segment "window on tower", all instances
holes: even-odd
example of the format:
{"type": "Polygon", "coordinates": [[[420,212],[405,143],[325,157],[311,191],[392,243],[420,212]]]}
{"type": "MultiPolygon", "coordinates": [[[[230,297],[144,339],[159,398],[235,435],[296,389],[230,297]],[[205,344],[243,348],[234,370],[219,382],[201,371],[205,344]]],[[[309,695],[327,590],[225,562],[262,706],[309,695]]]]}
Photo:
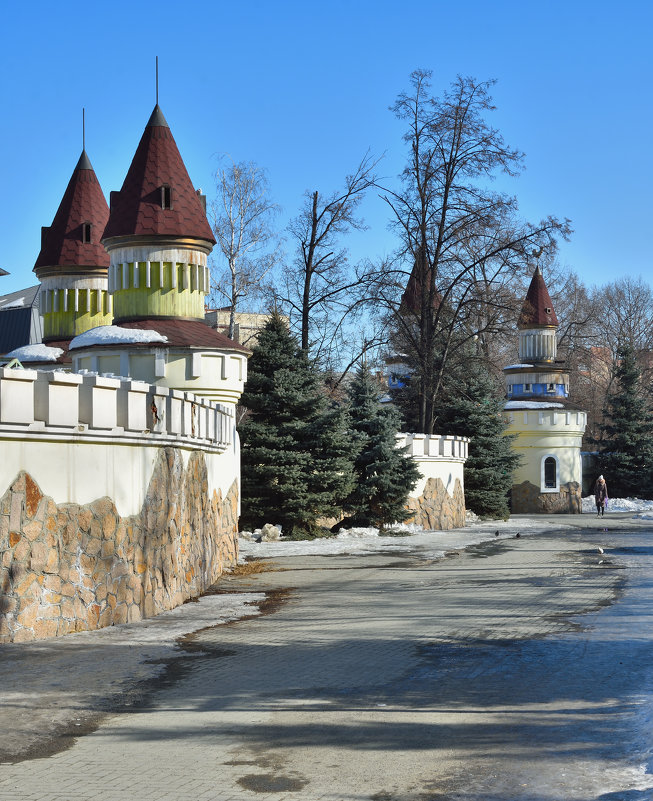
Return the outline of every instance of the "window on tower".
{"type": "Polygon", "coordinates": [[[162,185],[161,190],[161,205],[162,209],[172,209],[172,191],[170,185],[162,185]]]}
{"type": "Polygon", "coordinates": [[[89,222],[84,222],[82,225],[82,243],[91,243],[92,239],[91,240],[92,234],[92,224],[89,222]]]}
{"type": "Polygon", "coordinates": [[[557,485],[557,465],[555,457],[548,456],[544,462],[544,485],[545,489],[555,489],[557,485]]]}

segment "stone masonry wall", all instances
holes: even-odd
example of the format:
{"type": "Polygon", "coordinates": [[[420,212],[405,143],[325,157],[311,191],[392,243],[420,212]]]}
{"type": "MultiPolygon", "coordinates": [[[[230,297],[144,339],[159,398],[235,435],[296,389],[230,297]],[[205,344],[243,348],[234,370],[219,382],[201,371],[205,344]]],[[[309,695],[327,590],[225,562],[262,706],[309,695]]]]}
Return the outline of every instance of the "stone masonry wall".
{"type": "Polygon", "coordinates": [[[559,492],[541,493],[540,488],[527,481],[512,486],[511,513],[516,514],[582,514],[582,501],[581,488],[579,482],[570,482],[560,486],[559,492]]]}
{"type": "Polygon", "coordinates": [[[74,631],[89,630],[154,616],[202,593],[218,578],[224,567],[237,560],[237,516],[238,488],[235,481],[223,499],[218,491],[209,496],[206,460],[201,450],[191,453],[185,469],[180,449],[161,447],[141,512],[121,519],[111,498],[102,497],[87,505],[59,504],[45,496],[30,474],[21,471],[0,500],[0,642],[20,642],[59,636],[74,631]]]}
{"type": "Polygon", "coordinates": [[[413,515],[405,522],[414,523],[422,526],[426,529],[439,530],[448,530],[465,526],[465,504],[464,493],[460,480],[456,478],[453,496],[451,496],[440,478],[428,478],[423,493],[419,498],[409,498],[407,506],[413,515]]]}

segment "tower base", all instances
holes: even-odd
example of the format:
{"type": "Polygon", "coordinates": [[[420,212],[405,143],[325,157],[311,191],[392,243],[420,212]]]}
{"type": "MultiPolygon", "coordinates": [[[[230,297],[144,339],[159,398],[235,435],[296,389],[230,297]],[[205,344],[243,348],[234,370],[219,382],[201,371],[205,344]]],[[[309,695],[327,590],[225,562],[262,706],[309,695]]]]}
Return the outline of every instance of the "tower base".
{"type": "Polygon", "coordinates": [[[582,514],[582,500],[581,487],[578,482],[571,482],[561,485],[558,492],[542,493],[538,487],[527,481],[512,486],[512,497],[511,510],[513,514],[582,514]]]}

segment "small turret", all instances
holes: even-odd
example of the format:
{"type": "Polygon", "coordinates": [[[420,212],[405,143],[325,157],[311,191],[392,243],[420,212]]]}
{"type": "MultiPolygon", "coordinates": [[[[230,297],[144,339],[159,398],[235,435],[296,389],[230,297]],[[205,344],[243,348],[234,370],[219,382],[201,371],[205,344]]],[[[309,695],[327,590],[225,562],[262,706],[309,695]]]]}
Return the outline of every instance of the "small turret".
{"type": "Polygon", "coordinates": [[[567,398],[569,394],[569,379],[564,367],[556,363],[558,322],[548,290],[538,266],[532,278],[518,321],[519,339],[519,355],[520,363],[503,368],[506,377],[507,393],[509,400],[534,400],[544,401],[552,399],[567,398]]]}
{"type": "Polygon", "coordinates": [[[33,269],[42,284],[40,300],[44,323],[44,342],[57,341],[64,342],[96,326],[107,324],[111,319],[110,301],[107,290],[108,255],[100,240],[109,216],[109,211],[105,198],[87,154],[83,150],[50,227],[42,227],[41,248],[33,269]]]}
{"type": "Polygon", "coordinates": [[[110,255],[109,289],[114,298],[114,322],[157,318],[204,319],[204,299],[209,290],[207,258],[215,242],[200,195],[194,189],[172,134],[160,108],[157,104],[150,117],[120,191],[110,194],[110,214],[102,240],[110,255]]]}

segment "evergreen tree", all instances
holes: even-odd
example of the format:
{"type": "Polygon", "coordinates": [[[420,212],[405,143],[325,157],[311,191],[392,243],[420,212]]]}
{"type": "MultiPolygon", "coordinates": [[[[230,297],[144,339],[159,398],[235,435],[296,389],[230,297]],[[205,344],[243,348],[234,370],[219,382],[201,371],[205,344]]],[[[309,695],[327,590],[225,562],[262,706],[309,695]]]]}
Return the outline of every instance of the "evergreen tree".
{"type": "Polygon", "coordinates": [[[646,399],[634,350],[629,344],[620,348],[614,374],[613,391],[608,394],[606,407],[604,413],[608,422],[601,426],[605,437],[602,441],[601,469],[606,479],[610,493],[615,497],[630,497],[653,498],[653,415],[646,399]]]}
{"type": "Polygon", "coordinates": [[[380,528],[389,523],[405,520],[409,515],[405,505],[410,492],[417,482],[420,474],[416,463],[397,447],[396,436],[399,425],[399,416],[396,410],[379,402],[379,389],[372,377],[368,367],[364,364],[359,369],[349,389],[351,427],[361,439],[360,450],[354,462],[354,469],[357,481],[345,504],[345,510],[353,514],[350,522],[364,526],[374,525],[380,528]]]}
{"type": "Polygon", "coordinates": [[[508,495],[512,486],[512,475],[521,458],[513,452],[511,445],[514,436],[505,433],[508,424],[503,413],[504,401],[496,380],[480,361],[470,360],[464,373],[460,374],[456,393],[450,396],[440,418],[442,429],[445,433],[470,437],[469,456],[464,469],[465,495],[466,507],[480,516],[506,520],[509,516],[508,495]]]}
{"type": "Polygon", "coordinates": [[[275,314],[262,330],[249,362],[247,386],[240,402],[250,411],[240,430],[241,441],[242,525],[254,527],[269,522],[282,524],[284,533],[293,536],[310,536],[319,533],[317,518],[337,515],[353,484],[353,461],[356,446],[348,430],[348,421],[344,411],[329,407],[317,375],[280,316],[275,314]]]}

